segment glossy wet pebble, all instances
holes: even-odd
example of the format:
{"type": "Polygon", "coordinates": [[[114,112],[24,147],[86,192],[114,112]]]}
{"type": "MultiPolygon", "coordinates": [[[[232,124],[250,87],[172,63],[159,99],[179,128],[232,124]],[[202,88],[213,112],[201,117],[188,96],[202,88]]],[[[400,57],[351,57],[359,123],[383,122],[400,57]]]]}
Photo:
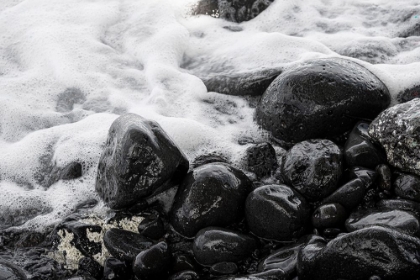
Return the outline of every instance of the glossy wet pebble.
{"type": "Polygon", "coordinates": [[[173,274],[170,278],[169,276],[168,280],[199,280],[200,278],[198,274],[194,271],[185,270],[187,271],[183,271],[173,274]]]}
{"type": "Polygon", "coordinates": [[[316,139],[301,142],[295,145],[288,151],[284,157],[282,167],[282,172],[285,182],[297,190],[306,198],[311,201],[321,200],[337,189],[339,180],[342,173],[342,154],[338,146],[329,140],[316,139]]]}
{"type": "Polygon", "coordinates": [[[109,257],[105,260],[104,265],[104,269],[103,278],[109,280],[122,280],[129,279],[130,271],[132,269],[127,266],[126,262],[120,260],[114,257],[109,257]]]}
{"type": "Polygon", "coordinates": [[[349,212],[357,206],[363,201],[364,196],[366,192],[366,187],[362,180],[357,178],[350,181],[346,183],[335,191],[329,196],[323,200],[321,204],[337,203],[341,205],[349,212]]]}
{"type": "Polygon", "coordinates": [[[185,175],[188,170],[189,163],[185,156],[163,130],[157,122],[145,119],[136,114],[126,114],[116,119],[110,127],[104,150],[99,161],[96,183],[96,190],[102,199],[113,209],[118,209],[131,206],[140,200],[151,195],[158,193],[164,189],[171,186],[170,181],[178,182],[185,175]]]}
{"type": "Polygon", "coordinates": [[[246,201],[246,220],[250,231],[261,238],[270,239],[281,241],[288,241],[299,237],[304,233],[309,217],[309,207],[305,199],[295,190],[285,185],[269,185],[259,187],[250,193],[246,201]]]}
{"type": "Polygon", "coordinates": [[[237,265],[233,262],[220,262],[222,263],[217,263],[212,266],[211,265],[210,272],[211,274],[216,275],[226,275],[235,274],[238,270],[238,269],[237,265]]]}
{"type": "Polygon", "coordinates": [[[133,271],[138,279],[147,280],[160,280],[167,279],[169,272],[171,261],[172,256],[170,250],[165,242],[161,242],[139,253],[136,257],[133,264],[133,271]]]}
{"type": "Polygon", "coordinates": [[[195,169],[187,175],[181,184],[176,195],[174,204],[170,213],[170,221],[175,230],[181,234],[188,237],[194,237],[199,230],[210,226],[227,226],[243,217],[243,211],[247,195],[252,189],[252,183],[243,172],[224,163],[210,163],[199,167],[195,169]]]}
{"type": "Polygon", "coordinates": [[[289,143],[294,143],[308,139],[333,137],[341,134],[353,128],[358,119],[373,119],[390,104],[390,94],[384,83],[375,75],[359,64],[349,60],[338,58],[326,58],[324,59],[310,60],[287,69],[272,82],[262,97],[256,111],[256,120],[263,128],[271,132],[274,137],[289,143]]]}
{"type": "Polygon", "coordinates": [[[202,265],[213,265],[222,262],[237,262],[250,256],[257,247],[256,241],[252,237],[239,232],[215,227],[209,227],[199,231],[195,237],[193,244],[193,250],[195,259],[202,265]]]}
{"type": "Polygon", "coordinates": [[[150,215],[141,221],[138,227],[138,232],[142,235],[146,237],[154,240],[158,240],[160,238],[165,234],[164,225],[161,219],[161,218],[156,215],[150,215]]]}
{"type": "Polygon", "coordinates": [[[320,229],[333,228],[339,228],[343,226],[345,221],[347,217],[347,212],[344,207],[337,203],[332,203],[328,204],[325,204],[317,208],[314,212],[312,216],[312,225],[316,228],[320,229]]]}

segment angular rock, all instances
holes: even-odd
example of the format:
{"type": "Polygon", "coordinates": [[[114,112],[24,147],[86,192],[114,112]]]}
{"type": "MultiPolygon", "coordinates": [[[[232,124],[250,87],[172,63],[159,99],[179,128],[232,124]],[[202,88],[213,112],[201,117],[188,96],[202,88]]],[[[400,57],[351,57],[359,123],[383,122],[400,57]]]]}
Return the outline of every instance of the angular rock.
{"type": "Polygon", "coordinates": [[[315,210],[312,216],[312,225],[316,228],[320,229],[333,228],[339,228],[343,226],[345,221],[347,217],[347,213],[344,207],[337,203],[326,204],[322,205],[315,210]]]}
{"type": "Polygon", "coordinates": [[[420,99],[414,99],[406,103],[396,105],[382,112],[371,124],[369,128],[369,134],[378,142],[382,145],[386,152],[388,161],[391,165],[404,171],[418,175],[420,175],[420,145],[418,140],[420,137],[420,99]]]}
{"type": "Polygon", "coordinates": [[[150,240],[139,234],[132,232],[120,229],[112,228],[105,233],[103,240],[105,246],[113,257],[130,262],[141,252],[151,247],[153,244],[150,240]]]}
{"type": "Polygon", "coordinates": [[[346,221],[345,225],[347,230],[350,232],[355,231],[360,229],[377,225],[377,226],[381,226],[388,227],[395,229],[410,235],[415,235],[419,233],[420,228],[420,224],[418,219],[412,214],[408,212],[399,210],[386,211],[370,210],[363,210],[361,211],[353,212],[346,221]]]}
{"type": "Polygon", "coordinates": [[[342,171],[342,155],[339,147],[329,140],[324,140],[316,139],[301,142],[293,146],[286,154],[283,160],[282,169],[282,174],[285,180],[285,183],[290,185],[300,192],[306,198],[311,201],[321,200],[336,190],[342,171]]]}
{"type": "Polygon", "coordinates": [[[348,166],[359,166],[368,168],[373,169],[378,165],[386,162],[386,156],[384,152],[373,144],[368,133],[369,123],[365,122],[358,122],[350,134],[348,139],[345,144],[344,151],[345,158],[348,166]]]}
{"type": "Polygon", "coordinates": [[[348,234],[342,235],[328,242],[319,237],[315,238],[304,247],[300,252],[298,258],[298,272],[299,280],[333,280],[342,279],[363,280],[368,279],[372,276],[379,276],[381,280],[404,279],[416,279],[420,271],[420,258],[417,252],[420,250],[420,240],[398,231],[391,229],[376,226],[359,230],[348,234]]]}
{"type": "Polygon", "coordinates": [[[323,59],[311,60],[287,69],[272,82],[262,97],[256,111],[256,120],[263,128],[271,132],[274,137],[288,143],[296,143],[307,139],[322,138],[328,138],[338,136],[349,130],[361,119],[373,119],[390,104],[390,95],[388,89],[381,80],[361,65],[349,60],[338,58],[327,58],[323,59]]]}
{"type": "Polygon", "coordinates": [[[188,237],[192,237],[201,229],[211,226],[227,226],[243,217],[243,211],[247,195],[252,189],[252,183],[243,172],[228,165],[223,163],[211,163],[199,167],[195,169],[187,175],[179,187],[173,206],[169,215],[170,221],[175,230],[181,234],[188,237]]]}
{"type": "Polygon", "coordinates": [[[141,252],[137,255],[133,264],[133,271],[138,279],[147,280],[154,280],[167,279],[169,272],[171,261],[171,253],[166,243],[165,242],[161,242],[155,245],[154,245],[148,249],[141,252]]]}
{"type": "Polygon", "coordinates": [[[246,150],[247,156],[247,169],[252,172],[256,174],[258,178],[261,178],[268,175],[271,175],[278,166],[276,155],[275,151],[271,144],[267,143],[263,143],[251,146],[246,150]]]}
{"type": "Polygon", "coordinates": [[[416,176],[407,174],[400,174],[402,175],[398,176],[394,183],[394,190],[395,194],[404,199],[412,200],[418,202],[420,202],[420,178],[416,176]]]}
{"type": "Polygon", "coordinates": [[[305,231],[309,217],[309,206],[304,198],[295,190],[285,185],[268,185],[257,188],[250,193],[246,201],[246,221],[251,232],[260,237],[266,239],[271,239],[279,241],[289,241],[300,237],[305,231]]]}
{"type": "Polygon", "coordinates": [[[20,268],[16,266],[11,263],[1,260],[0,261],[0,279],[9,280],[26,280],[27,278],[23,270],[20,268]]]}
{"type": "Polygon", "coordinates": [[[222,262],[236,262],[245,259],[250,256],[257,247],[256,242],[252,237],[239,232],[216,227],[209,227],[199,231],[195,237],[193,244],[193,250],[195,259],[201,264],[207,266],[222,262]]]}
{"type": "Polygon", "coordinates": [[[133,205],[138,201],[144,198],[158,193],[171,186],[171,183],[175,183],[181,180],[188,170],[189,163],[185,156],[156,122],[148,120],[134,114],[126,114],[116,119],[110,127],[104,150],[99,161],[97,178],[96,183],[96,190],[102,199],[113,209],[119,209],[133,205]]]}
{"type": "Polygon", "coordinates": [[[350,181],[345,184],[339,188],[329,196],[322,201],[321,204],[336,203],[341,205],[349,212],[360,204],[363,200],[364,196],[366,192],[366,187],[362,180],[357,178],[350,181]]]}

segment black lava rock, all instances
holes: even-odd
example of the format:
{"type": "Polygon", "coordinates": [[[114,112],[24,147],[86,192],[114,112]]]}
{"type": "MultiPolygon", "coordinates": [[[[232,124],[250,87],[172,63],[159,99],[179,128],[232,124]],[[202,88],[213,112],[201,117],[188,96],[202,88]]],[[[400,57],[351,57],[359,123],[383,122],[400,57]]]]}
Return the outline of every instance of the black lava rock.
{"type": "Polygon", "coordinates": [[[359,122],[353,129],[349,136],[344,148],[344,153],[346,161],[349,166],[359,166],[366,167],[374,170],[376,166],[385,162],[386,162],[386,157],[385,152],[377,147],[372,143],[369,135],[368,134],[369,123],[365,122],[359,122]]]}
{"type": "Polygon", "coordinates": [[[130,278],[130,269],[131,268],[127,267],[126,262],[120,260],[114,257],[110,257],[105,260],[104,265],[103,276],[103,280],[125,280],[130,278]]]}
{"type": "Polygon", "coordinates": [[[349,130],[361,119],[373,119],[390,104],[390,95],[388,89],[381,80],[361,65],[349,60],[338,58],[327,58],[323,59],[311,60],[286,70],[272,82],[262,97],[256,111],[257,122],[265,129],[271,132],[274,137],[289,143],[295,143],[307,139],[335,137],[349,130]]]}
{"type": "Polygon", "coordinates": [[[155,215],[150,215],[141,221],[138,227],[138,230],[140,234],[148,238],[156,240],[160,239],[165,233],[164,226],[163,222],[162,222],[161,218],[155,215]]]}
{"type": "Polygon", "coordinates": [[[286,154],[283,161],[282,168],[283,175],[286,183],[292,186],[302,194],[306,198],[311,201],[321,200],[333,192],[337,187],[342,171],[342,155],[340,149],[332,142],[328,140],[321,140],[316,139],[301,142],[293,146],[286,154]]]}
{"type": "Polygon", "coordinates": [[[199,276],[195,271],[185,270],[187,271],[182,271],[175,274],[171,276],[168,280],[199,280],[200,277],[199,276]]]}
{"type": "Polygon", "coordinates": [[[9,280],[26,280],[27,278],[23,270],[20,268],[16,266],[11,263],[0,260],[0,279],[9,280]]]}
{"type": "Polygon", "coordinates": [[[420,228],[420,224],[418,219],[412,214],[408,212],[399,210],[386,211],[370,210],[360,210],[362,211],[353,212],[346,221],[345,225],[347,230],[350,232],[355,231],[360,229],[377,225],[382,226],[393,228],[401,231],[411,235],[415,235],[419,233],[420,228]]]}
{"type": "Polygon", "coordinates": [[[312,216],[312,223],[314,227],[319,229],[334,228],[339,228],[343,226],[345,221],[347,217],[347,213],[344,207],[337,203],[326,204],[322,205],[315,210],[312,216]]]}
{"type": "Polygon", "coordinates": [[[147,120],[135,114],[126,114],[116,119],[110,127],[108,136],[103,153],[99,161],[96,185],[96,190],[102,199],[113,209],[119,209],[127,207],[146,197],[156,194],[171,186],[171,184],[181,180],[188,170],[189,163],[185,156],[172,141],[157,123],[153,121],[147,120]]]}
{"type": "Polygon", "coordinates": [[[420,218],[420,203],[413,201],[402,199],[384,199],[379,201],[376,205],[378,209],[383,210],[398,210],[407,211],[413,213],[419,220],[420,218]]]}
{"type": "Polygon", "coordinates": [[[382,112],[371,124],[369,128],[369,134],[378,142],[382,145],[386,152],[389,164],[402,170],[413,174],[420,175],[420,147],[418,144],[418,140],[420,137],[420,119],[417,114],[420,110],[420,99],[414,99],[406,103],[396,105],[382,112]]]}
{"type": "Polygon", "coordinates": [[[179,187],[173,206],[170,213],[170,221],[175,230],[181,234],[188,237],[192,237],[201,229],[210,226],[227,226],[243,217],[243,211],[246,198],[248,194],[252,189],[252,183],[243,172],[228,165],[223,163],[212,163],[198,167],[188,174],[179,187]]]}
{"type": "Polygon", "coordinates": [[[420,259],[418,252],[420,249],[420,240],[398,231],[391,229],[376,226],[359,230],[348,234],[342,235],[328,242],[320,237],[316,237],[301,250],[298,257],[298,272],[299,280],[334,280],[341,279],[364,280],[372,276],[379,276],[382,280],[405,279],[416,279],[420,272],[420,259]]]}
{"type": "Polygon", "coordinates": [[[214,227],[209,227],[199,231],[195,237],[193,244],[193,250],[195,259],[202,265],[209,266],[221,262],[236,262],[245,259],[250,256],[257,247],[256,242],[253,238],[240,232],[214,227]]]}
{"type": "Polygon", "coordinates": [[[400,103],[404,103],[420,97],[420,85],[415,85],[414,87],[410,88],[407,89],[402,92],[398,93],[397,97],[397,101],[400,103]]]}
{"type": "Polygon", "coordinates": [[[141,252],[137,255],[133,264],[133,269],[134,273],[138,279],[147,280],[154,280],[165,279],[168,277],[171,261],[172,256],[170,250],[165,242],[161,242],[155,245],[154,245],[148,249],[141,252]]]}
{"type": "Polygon", "coordinates": [[[77,274],[90,276],[96,279],[101,279],[103,275],[103,267],[97,262],[92,258],[88,257],[84,257],[79,260],[79,268],[77,274]]]}
{"type": "Polygon", "coordinates": [[[384,191],[390,192],[391,190],[392,184],[391,180],[392,178],[392,174],[391,170],[388,165],[384,164],[382,164],[377,166],[376,171],[377,176],[376,179],[376,183],[379,188],[384,191]]]}
{"type": "Polygon", "coordinates": [[[248,170],[256,174],[258,178],[261,178],[268,175],[271,175],[278,166],[277,161],[276,153],[274,149],[271,144],[267,143],[262,143],[255,145],[251,146],[246,150],[247,156],[247,164],[248,170]]]}
{"type": "Polygon", "coordinates": [[[357,207],[363,200],[364,196],[366,192],[366,187],[362,180],[357,178],[350,181],[345,184],[339,188],[329,196],[322,201],[321,204],[336,203],[342,205],[349,213],[353,209],[357,207]]]}
{"type": "Polygon", "coordinates": [[[300,237],[305,231],[309,215],[309,206],[301,195],[293,189],[285,185],[268,185],[257,188],[250,193],[246,201],[246,221],[251,232],[260,237],[266,239],[271,239],[281,241],[289,241],[300,237]]]}
{"type": "Polygon", "coordinates": [[[132,232],[124,230],[113,228],[106,232],[103,239],[105,247],[107,248],[111,255],[121,260],[124,260],[130,262],[142,251],[150,248],[153,244],[150,240],[139,234],[132,232]]]}
{"type": "Polygon", "coordinates": [[[407,174],[400,174],[402,175],[398,176],[394,183],[394,190],[395,194],[402,198],[412,200],[418,202],[420,202],[420,178],[416,176],[407,174]]]}
{"type": "Polygon", "coordinates": [[[235,274],[238,270],[238,268],[236,264],[232,262],[220,262],[222,263],[217,263],[212,266],[211,265],[210,272],[211,274],[216,275],[228,275],[235,274]]]}

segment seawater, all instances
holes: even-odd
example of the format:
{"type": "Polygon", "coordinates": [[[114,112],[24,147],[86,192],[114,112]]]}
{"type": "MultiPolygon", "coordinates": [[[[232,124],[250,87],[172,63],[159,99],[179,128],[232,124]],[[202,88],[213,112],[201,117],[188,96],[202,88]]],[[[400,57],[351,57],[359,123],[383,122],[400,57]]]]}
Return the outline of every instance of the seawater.
{"type": "MultiPolygon", "coordinates": [[[[260,141],[267,140],[267,133],[257,127],[253,119],[254,109],[249,99],[207,91],[202,79],[215,74],[243,73],[288,66],[308,59],[341,56],[357,61],[374,73],[387,85],[394,98],[401,90],[420,83],[420,36],[401,37],[408,31],[420,25],[420,1],[363,0],[275,0],[272,5],[255,19],[239,24],[204,15],[192,15],[194,0],[1,0],[0,8],[0,230],[11,224],[15,229],[24,228],[39,230],[58,221],[70,213],[77,204],[91,198],[98,198],[94,189],[97,165],[110,125],[119,115],[130,112],[157,121],[191,160],[203,154],[219,153],[238,165],[248,145],[239,145],[238,140],[245,137],[260,141]],[[60,181],[47,188],[40,183],[47,166],[63,167],[74,161],[82,163],[83,177],[75,180],[60,181]]],[[[108,209],[101,203],[91,211],[101,214],[108,209]]]]}

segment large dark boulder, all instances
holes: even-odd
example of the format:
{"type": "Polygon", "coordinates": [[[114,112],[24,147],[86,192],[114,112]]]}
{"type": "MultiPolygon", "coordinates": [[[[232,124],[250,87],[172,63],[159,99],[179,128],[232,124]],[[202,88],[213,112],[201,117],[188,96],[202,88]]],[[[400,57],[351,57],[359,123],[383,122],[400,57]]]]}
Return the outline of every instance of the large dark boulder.
{"type": "Polygon", "coordinates": [[[201,265],[211,265],[222,262],[236,262],[245,259],[250,256],[257,247],[254,238],[236,231],[215,227],[209,227],[199,231],[195,237],[193,244],[193,250],[195,258],[201,265]]]}
{"type": "Polygon", "coordinates": [[[290,241],[303,235],[305,231],[309,218],[309,206],[304,198],[295,190],[285,185],[268,185],[257,188],[249,194],[246,203],[246,221],[251,232],[260,237],[266,239],[270,239],[280,241],[290,241]]]}
{"type": "Polygon", "coordinates": [[[403,279],[417,279],[420,272],[420,257],[418,253],[420,249],[420,240],[395,230],[376,226],[359,230],[348,234],[342,235],[328,242],[320,237],[316,237],[310,242],[299,252],[298,261],[298,272],[299,280],[328,280],[347,279],[355,280],[378,279],[384,280],[403,279]],[[380,278],[369,278],[374,276],[380,278]]]}
{"type": "Polygon", "coordinates": [[[333,192],[337,187],[342,171],[342,154],[338,146],[328,140],[323,140],[316,139],[301,142],[293,146],[285,155],[282,164],[282,175],[286,183],[292,186],[302,194],[306,199],[313,201],[320,200],[333,192]]]}
{"type": "Polygon", "coordinates": [[[392,165],[404,171],[418,175],[420,175],[420,147],[419,143],[420,133],[420,119],[419,115],[420,109],[420,99],[413,99],[413,100],[405,103],[396,105],[384,111],[370,124],[369,133],[376,141],[380,143],[385,150],[387,155],[388,162],[392,165]]]}
{"type": "Polygon", "coordinates": [[[111,208],[118,209],[130,206],[144,198],[158,193],[181,179],[185,175],[188,170],[189,163],[185,156],[156,122],[146,119],[134,114],[126,114],[116,119],[110,127],[107,141],[103,152],[99,162],[96,184],[96,190],[100,196],[111,208]]]}
{"type": "Polygon", "coordinates": [[[177,232],[187,237],[193,237],[201,229],[211,226],[226,226],[239,220],[243,215],[246,197],[252,189],[252,183],[243,172],[224,163],[209,163],[201,166],[195,169],[187,175],[180,185],[174,203],[170,212],[170,222],[177,232]]]}
{"type": "Polygon", "coordinates": [[[390,95],[388,89],[379,78],[362,66],[349,60],[338,58],[328,58],[308,61],[289,68],[276,78],[270,85],[262,97],[256,111],[256,120],[263,128],[271,132],[274,137],[288,143],[295,143],[303,140],[317,138],[328,138],[338,136],[349,130],[361,119],[373,119],[390,104],[390,95]]]}

